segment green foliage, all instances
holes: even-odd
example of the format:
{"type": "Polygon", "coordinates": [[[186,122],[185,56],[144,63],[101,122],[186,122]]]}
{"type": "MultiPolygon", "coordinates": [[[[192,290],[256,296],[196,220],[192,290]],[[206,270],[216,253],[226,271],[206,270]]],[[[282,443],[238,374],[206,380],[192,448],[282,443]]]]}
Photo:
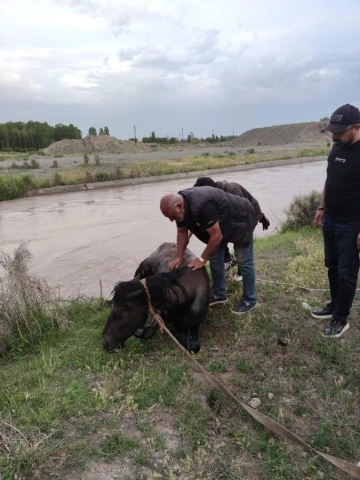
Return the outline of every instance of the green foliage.
{"type": "Polygon", "coordinates": [[[40,164],[34,159],[32,159],[31,162],[31,167],[35,169],[39,169],[40,168],[40,164]]]}
{"type": "Polygon", "coordinates": [[[82,139],[82,133],[77,127],[72,124],[69,125],[57,124],[54,127],[45,122],[45,123],[30,121],[26,123],[20,122],[8,122],[0,125],[0,151],[22,151],[37,150],[45,148],[55,141],[66,139],[82,139]]]}
{"type": "Polygon", "coordinates": [[[246,150],[246,154],[254,154],[255,152],[254,148],[249,148],[251,149],[246,150]]]}
{"type": "Polygon", "coordinates": [[[313,191],[309,194],[304,196],[296,196],[291,203],[289,207],[285,212],[287,216],[285,221],[281,227],[281,231],[283,232],[295,230],[305,226],[311,226],[313,223],[314,216],[318,207],[319,207],[321,200],[321,193],[319,192],[313,191]]]}
{"type": "Polygon", "coordinates": [[[88,164],[89,162],[89,157],[87,153],[85,152],[83,155],[83,162],[84,164],[88,164]]]}
{"type": "Polygon", "coordinates": [[[30,190],[36,187],[36,183],[34,179],[29,175],[25,175],[21,177],[4,177],[0,176],[0,201],[5,200],[9,200],[22,197],[30,190]]]}
{"type": "Polygon", "coordinates": [[[90,127],[88,133],[88,135],[91,135],[96,136],[97,135],[97,131],[95,127],[90,127]]]}
{"type": "Polygon", "coordinates": [[[324,121],[329,121],[329,117],[326,116],[326,117],[321,118],[320,121],[326,122],[324,121]]]}
{"type": "Polygon", "coordinates": [[[125,437],[118,434],[110,436],[104,440],[100,446],[102,452],[106,454],[109,458],[114,457],[119,454],[125,452],[135,449],[139,448],[140,444],[139,444],[138,440],[131,438],[125,437]]]}

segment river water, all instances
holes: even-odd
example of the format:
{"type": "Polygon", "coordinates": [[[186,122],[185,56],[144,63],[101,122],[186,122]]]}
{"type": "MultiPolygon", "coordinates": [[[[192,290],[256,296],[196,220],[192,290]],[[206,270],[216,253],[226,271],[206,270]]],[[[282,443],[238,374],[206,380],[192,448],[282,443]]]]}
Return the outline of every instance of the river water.
{"type": "MultiPolygon", "coordinates": [[[[108,295],[116,281],[131,279],[138,264],[164,241],[176,241],[176,226],[163,216],[158,208],[161,195],[192,186],[195,180],[196,176],[184,179],[99,190],[95,190],[31,197],[0,203],[0,246],[5,253],[12,253],[21,242],[26,241],[32,254],[31,271],[44,278],[52,285],[60,288],[62,296],[71,296],[80,292],[87,295],[99,295],[101,279],[104,296],[108,295]]],[[[284,218],[284,211],[295,195],[302,195],[314,190],[322,190],[325,178],[326,161],[317,162],[233,172],[211,175],[216,180],[225,180],[239,182],[256,197],[271,223],[271,227],[264,233],[260,224],[255,231],[255,237],[274,233],[284,218]]],[[[189,246],[195,253],[200,254],[205,246],[193,237],[189,246]]]]}

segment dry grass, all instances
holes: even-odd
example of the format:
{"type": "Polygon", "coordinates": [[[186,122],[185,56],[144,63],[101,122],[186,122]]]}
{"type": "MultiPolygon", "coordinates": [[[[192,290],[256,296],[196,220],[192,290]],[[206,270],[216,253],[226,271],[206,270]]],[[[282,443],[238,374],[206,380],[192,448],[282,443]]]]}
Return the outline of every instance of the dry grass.
{"type": "Polygon", "coordinates": [[[44,279],[37,278],[36,276],[29,273],[29,263],[31,259],[31,254],[24,243],[17,248],[12,257],[0,250],[0,264],[5,274],[0,280],[0,353],[9,343],[12,336],[19,336],[24,340],[28,342],[41,336],[43,330],[56,325],[58,327],[61,322],[61,317],[52,312],[51,308],[56,300],[54,293],[44,279]]]}

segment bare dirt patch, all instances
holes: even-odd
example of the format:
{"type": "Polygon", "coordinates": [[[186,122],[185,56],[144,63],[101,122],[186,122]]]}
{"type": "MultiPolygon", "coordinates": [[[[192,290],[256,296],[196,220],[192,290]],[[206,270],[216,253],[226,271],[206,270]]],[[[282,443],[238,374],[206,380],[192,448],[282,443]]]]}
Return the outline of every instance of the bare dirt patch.
{"type": "Polygon", "coordinates": [[[297,143],[311,144],[312,143],[319,143],[323,144],[330,140],[331,140],[331,135],[325,131],[326,122],[307,122],[303,123],[287,124],[261,128],[256,128],[245,132],[241,135],[230,142],[233,147],[242,147],[262,145],[283,145],[297,143]]]}

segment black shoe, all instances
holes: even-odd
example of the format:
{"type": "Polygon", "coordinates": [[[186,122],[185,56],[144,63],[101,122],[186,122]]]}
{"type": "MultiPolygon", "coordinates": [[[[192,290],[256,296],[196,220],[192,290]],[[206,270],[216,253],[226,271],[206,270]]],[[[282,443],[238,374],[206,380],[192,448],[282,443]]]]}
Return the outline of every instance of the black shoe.
{"type": "Polygon", "coordinates": [[[332,318],[332,310],[329,305],[330,304],[326,304],[323,308],[318,309],[311,312],[311,315],[315,318],[321,319],[325,319],[332,318]]]}
{"type": "Polygon", "coordinates": [[[331,322],[326,326],[323,332],[323,336],[325,337],[338,338],[342,336],[350,327],[349,322],[348,324],[346,318],[339,319],[337,320],[333,318],[332,318],[331,322]]]}
{"type": "Polygon", "coordinates": [[[238,304],[236,305],[232,308],[232,313],[237,314],[241,314],[246,313],[254,309],[257,304],[256,302],[254,303],[248,303],[243,300],[238,304]]]}
{"type": "Polygon", "coordinates": [[[215,295],[211,295],[210,301],[209,302],[209,306],[211,306],[219,304],[223,304],[227,302],[228,302],[228,298],[217,298],[213,296],[215,295]]]}

